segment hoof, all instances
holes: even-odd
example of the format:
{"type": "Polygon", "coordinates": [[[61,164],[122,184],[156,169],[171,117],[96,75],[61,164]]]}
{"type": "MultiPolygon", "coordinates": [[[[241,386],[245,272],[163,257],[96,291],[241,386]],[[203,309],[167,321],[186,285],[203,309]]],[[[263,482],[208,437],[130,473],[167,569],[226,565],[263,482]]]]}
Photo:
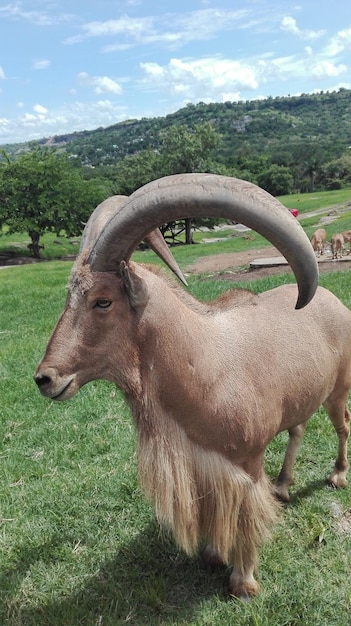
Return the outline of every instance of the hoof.
{"type": "Polygon", "coordinates": [[[288,487],[282,484],[275,484],[274,487],[274,493],[277,499],[283,502],[290,502],[290,497],[288,489],[288,487]]]}
{"type": "Polygon", "coordinates": [[[257,582],[252,578],[248,581],[243,580],[239,581],[230,579],[229,587],[229,591],[230,595],[243,601],[247,602],[251,600],[251,598],[257,594],[259,590],[259,586],[257,582]]]}
{"type": "Polygon", "coordinates": [[[330,475],[327,482],[336,488],[346,488],[348,484],[346,477],[346,471],[344,472],[334,472],[330,475]]]}

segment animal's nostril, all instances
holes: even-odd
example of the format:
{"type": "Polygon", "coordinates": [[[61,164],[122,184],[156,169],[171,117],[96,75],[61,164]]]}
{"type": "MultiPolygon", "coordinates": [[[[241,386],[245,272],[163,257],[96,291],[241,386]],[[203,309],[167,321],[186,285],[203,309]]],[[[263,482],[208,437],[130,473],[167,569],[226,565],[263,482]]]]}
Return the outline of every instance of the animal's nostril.
{"type": "Polygon", "coordinates": [[[38,387],[42,387],[50,383],[51,383],[51,378],[48,376],[39,374],[34,376],[34,380],[38,387]]]}

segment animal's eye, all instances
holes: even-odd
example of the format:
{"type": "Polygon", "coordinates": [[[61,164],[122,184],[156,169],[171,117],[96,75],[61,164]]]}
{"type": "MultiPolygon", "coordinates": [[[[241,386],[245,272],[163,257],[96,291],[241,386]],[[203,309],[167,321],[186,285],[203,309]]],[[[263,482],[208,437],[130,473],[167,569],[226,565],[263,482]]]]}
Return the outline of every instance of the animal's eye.
{"type": "Polygon", "coordinates": [[[110,306],[112,302],[110,300],[104,299],[100,299],[98,300],[97,300],[94,306],[94,308],[99,308],[105,310],[107,310],[110,306]]]}

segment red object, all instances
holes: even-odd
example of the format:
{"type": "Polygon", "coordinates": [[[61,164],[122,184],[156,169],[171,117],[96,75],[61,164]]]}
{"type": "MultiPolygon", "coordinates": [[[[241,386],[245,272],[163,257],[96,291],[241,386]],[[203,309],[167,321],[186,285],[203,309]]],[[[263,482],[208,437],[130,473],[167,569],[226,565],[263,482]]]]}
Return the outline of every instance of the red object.
{"type": "Polygon", "coordinates": [[[289,209],[289,210],[294,217],[297,218],[299,213],[297,209],[293,208],[291,209],[289,209]]]}

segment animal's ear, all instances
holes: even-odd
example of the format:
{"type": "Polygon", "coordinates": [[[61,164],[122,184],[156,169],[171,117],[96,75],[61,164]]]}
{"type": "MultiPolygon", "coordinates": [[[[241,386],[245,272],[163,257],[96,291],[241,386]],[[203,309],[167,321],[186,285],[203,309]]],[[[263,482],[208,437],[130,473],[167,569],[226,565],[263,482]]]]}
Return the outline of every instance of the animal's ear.
{"type": "Polygon", "coordinates": [[[132,271],[130,269],[125,261],[121,261],[120,266],[120,273],[130,304],[133,309],[137,309],[145,306],[148,300],[149,296],[148,288],[144,280],[139,277],[132,271]]]}

